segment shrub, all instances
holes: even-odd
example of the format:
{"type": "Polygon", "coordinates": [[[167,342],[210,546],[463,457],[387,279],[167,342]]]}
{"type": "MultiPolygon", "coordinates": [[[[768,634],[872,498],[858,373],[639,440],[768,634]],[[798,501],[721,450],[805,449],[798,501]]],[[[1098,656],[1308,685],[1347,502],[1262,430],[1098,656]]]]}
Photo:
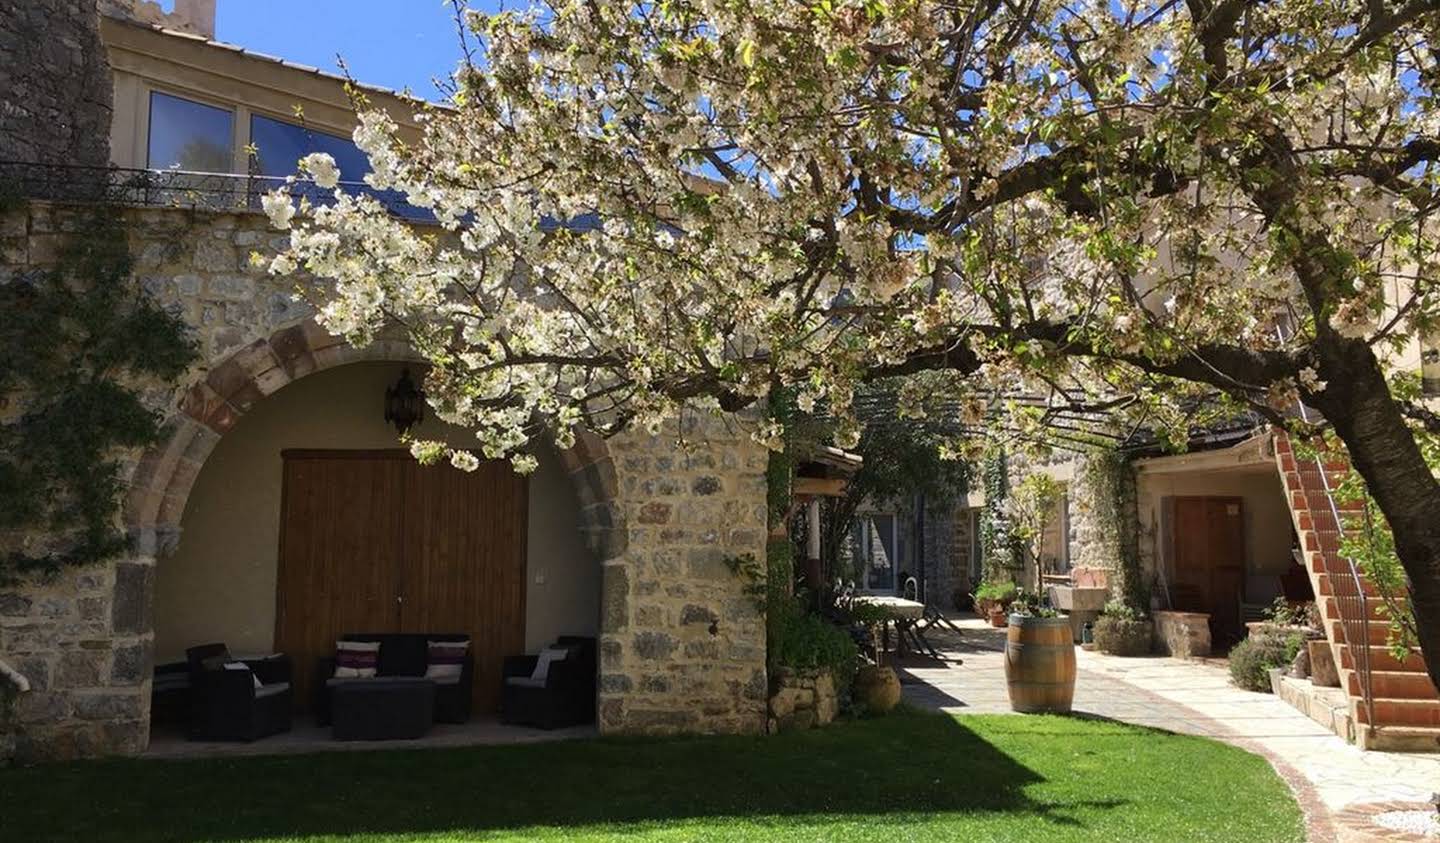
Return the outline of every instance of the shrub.
{"type": "Polygon", "coordinates": [[[1031,617],[1046,618],[1058,617],[1058,612],[1046,604],[1045,600],[1040,594],[1021,590],[1016,597],[1012,609],[1014,613],[1031,617]]]}
{"type": "Polygon", "coordinates": [[[827,669],[832,673],[838,692],[850,688],[858,663],[859,648],[846,630],[818,615],[807,611],[794,599],[772,600],[767,620],[768,654],[771,664],[798,670],[827,669]]]}
{"type": "Polygon", "coordinates": [[[1229,668],[1233,682],[1238,686],[1248,690],[1266,692],[1271,690],[1269,670],[1278,667],[1286,667],[1293,661],[1304,641],[1301,635],[1255,634],[1238,643],[1229,653],[1229,668]]]}
{"type": "Polygon", "coordinates": [[[1148,655],[1151,651],[1153,630],[1151,620],[1140,617],[1132,610],[1119,604],[1107,604],[1104,612],[1094,625],[1094,642],[1097,649],[1108,654],[1129,657],[1148,655]]]}
{"type": "Polygon", "coordinates": [[[985,582],[978,587],[973,596],[977,606],[992,604],[999,604],[1006,607],[1018,597],[1019,590],[1015,583],[1008,581],[1003,582],[985,582]]]}

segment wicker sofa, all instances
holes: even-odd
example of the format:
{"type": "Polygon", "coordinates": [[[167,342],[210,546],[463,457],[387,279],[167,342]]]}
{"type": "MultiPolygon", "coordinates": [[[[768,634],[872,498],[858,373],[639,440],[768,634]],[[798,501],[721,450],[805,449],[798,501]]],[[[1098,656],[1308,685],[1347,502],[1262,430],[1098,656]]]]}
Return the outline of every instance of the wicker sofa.
{"type": "MultiPolygon", "coordinates": [[[[340,637],[344,641],[380,643],[376,677],[425,677],[428,662],[428,641],[469,642],[470,636],[457,633],[348,633],[340,637]]],[[[467,651],[460,676],[452,681],[435,680],[434,707],[434,721],[444,723],[464,723],[470,719],[473,675],[473,654],[467,651]]],[[[337,683],[363,683],[371,680],[363,678],[335,678],[335,657],[318,659],[314,676],[313,710],[318,724],[324,726],[331,723],[332,692],[337,683]]]]}

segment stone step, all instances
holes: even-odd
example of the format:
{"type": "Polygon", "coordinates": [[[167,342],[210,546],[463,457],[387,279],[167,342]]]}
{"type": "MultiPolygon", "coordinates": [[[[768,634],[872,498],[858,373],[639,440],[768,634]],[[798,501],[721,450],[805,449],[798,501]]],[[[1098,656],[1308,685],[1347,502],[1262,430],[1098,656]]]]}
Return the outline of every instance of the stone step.
{"type": "Polygon", "coordinates": [[[1406,727],[1389,725],[1376,728],[1365,724],[1360,724],[1357,729],[1356,745],[1363,749],[1396,752],[1440,752],[1440,728],[1422,727],[1406,727]]]}
{"type": "MultiPolygon", "coordinates": [[[[1383,727],[1389,725],[1440,728],[1440,700],[1384,698],[1377,697],[1373,700],[1375,723],[1383,727]]],[[[1357,700],[1356,709],[1356,720],[1360,723],[1369,723],[1369,714],[1364,705],[1357,700]]]]}
{"type": "MultiPolygon", "coordinates": [[[[1372,694],[1377,697],[1408,699],[1424,699],[1433,700],[1440,699],[1440,695],[1427,673],[1412,671],[1398,671],[1376,670],[1371,672],[1372,694]]],[[[1349,694],[1355,697],[1361,696],[1359,674],[1351,669],[1344,672],[1344,683],[1349,694]]]]}

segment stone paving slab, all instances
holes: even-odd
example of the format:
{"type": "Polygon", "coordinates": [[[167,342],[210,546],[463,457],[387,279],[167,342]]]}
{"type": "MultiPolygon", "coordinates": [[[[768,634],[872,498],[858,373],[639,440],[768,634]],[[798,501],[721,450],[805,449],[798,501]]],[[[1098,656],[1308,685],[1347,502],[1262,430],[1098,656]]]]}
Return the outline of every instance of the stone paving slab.
{"type": "MultiPolygon", "coordinates": [[[[1330,817],[1354,804],[1373,802],[1424,802],[1440,789],[1440,753],[1361,752],[1273,695],[1246,691],[1231,685],[1226,671],[1217,661],[1185,661],[1163,657],[1121,658],[1077,649],[1076,712],[1182,733],[1213,737],[1267,757],[1297,793],[1309,821],[1312,840],[1357,839],[1341,829],[1339,838],[1330,817]]],[[[1004,630],[995,630],[976,618],[957,619],[962,634],[932,633],[930,639],[942,653],[941,661],[912,657],[897,665],[906,700],[915,705],[955,713],[1010,713],[1003,668],[1004,630]]]]}

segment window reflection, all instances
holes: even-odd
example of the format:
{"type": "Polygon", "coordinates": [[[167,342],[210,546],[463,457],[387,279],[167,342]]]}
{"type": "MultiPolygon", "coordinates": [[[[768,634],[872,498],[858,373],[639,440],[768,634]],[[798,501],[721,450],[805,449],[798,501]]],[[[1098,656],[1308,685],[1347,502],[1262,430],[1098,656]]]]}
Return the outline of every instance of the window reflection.
{"type": "Polygon", "coordinates": [[[857,568],[857,583],[863,591],[893,591],[895,587],[895,574],[897,559],[897,541],[895,515],[879,513],[858,516],[851,527],[852,557],[857,568]]]}
{"type": "MultiPolygon", "coordinates": [[[[349,139],[255,114],[251,119],[251,174],[277,183],[296,172],[298,160],[312,153],[327,153],[334,159],[340,172],[341,187],[349,193],[371,195],[394,213],[406,219],[417,221],[434,220],[428,211],[406,204],[402,192],[376,190],[364,184],[364,177],[372,170],[367,156],[349,139]]],[[[313,204],[327,204],[333,200],[328,191],[320,190],[312,184],[297,184],[291,191],[295,196],[308,195],[313,204]]]]}
{"type": "Polygon", "coordinates": [[[232,111],[153,91],[151,95],[147,157],[147,166],[152,169],[172,169],[211,173],[227,173],[232,171],[233,161],[232,148],[234,123],[232,111]]]}

